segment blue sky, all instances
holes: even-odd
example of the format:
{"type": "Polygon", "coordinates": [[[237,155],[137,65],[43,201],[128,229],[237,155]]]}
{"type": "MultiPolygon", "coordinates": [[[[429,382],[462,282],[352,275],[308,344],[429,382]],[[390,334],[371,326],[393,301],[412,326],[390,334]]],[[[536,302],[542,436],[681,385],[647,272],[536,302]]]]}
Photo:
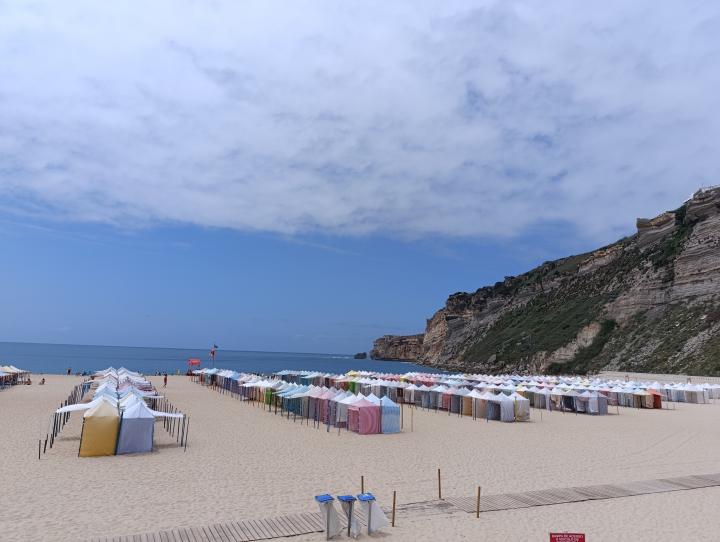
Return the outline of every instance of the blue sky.
{"type": "Polygon", "coordinates": [[[226,348],[344,352],[367,349],[374,336],[418,331],[451,292],[478,288],[547,260],[602,245],[633,232],[634,219],[679,206],[696,188],[719,182],[717,90],[720,86],[720,3],[695,0],[671,2],[613,0],[579,5],[574,1],[491,0],[434,2],[314,2],[160,0],[156,2],[0,2],[0,239],[2,243],[0,340],[201,347],[214,340],[226,348]]]}
{"type": "Polygon", "coordinates": [[[381,237],[281,237],[274,234],[253,234],[189,226],[152,228],[139,231],[120,231],[108,226],[31,225],[0,221],[0,241],[5,249],[0,275],[5,306],[13,309],[0,312],[2,340],[93,344],[203,347],[212,341],[231,349],[351,353],[369,349],[372,339],[386,333],[412,333],[422,331],[425,321],[453,291],[468,290],[499,280],[507,273],[518,273],[543,260],[583,249],[574,236],[567,236],[567,225],[556,225],[535,236],[527,235],[508,243],[427,239],[414,241],[385,239],[381,237]]]}

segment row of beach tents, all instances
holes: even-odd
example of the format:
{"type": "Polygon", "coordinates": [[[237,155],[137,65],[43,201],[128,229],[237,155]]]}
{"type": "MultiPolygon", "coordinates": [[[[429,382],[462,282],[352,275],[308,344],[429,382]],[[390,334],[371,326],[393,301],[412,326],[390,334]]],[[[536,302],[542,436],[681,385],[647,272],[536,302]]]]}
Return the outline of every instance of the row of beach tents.
{"type": "Polygon", "coordinates": [[[20,369],[12,365],[0,365],[0,389],[1,389],[20,384],[25,384],[30,377],[30,372],[26,370],[20,369]]]}
{"type": "Polygon", "coordinates": [[[269,377],[214,368],[194,371],[193,376],[198,382],[232,392],[245,399],[266,402],[279,401],[281,410],[332,425],[355,429],[355,413],[346,421],[346,405],[357,400],[361,409],[374,400],[390,400],[394,405],[409,404],[422,408],[447,411],[458,415],[508,422],[529,421],[531,408],[595,415],[606,415],[610,406],[649,409],[662,409],[665,402],[709,403],[720,397],[720,385],[707,384],[643,382],[550,376],[457,374],[453,375],[420,373],[390,374],[365,371],[352,371],[342,374],[286,370],[277,372],[269,377]]]}
{"type": "Polygon", "coordinates": [[[192,373],[196,382],[231,393],[243,400],[259,402],[281,414],[294,419],[300,418],[321,425],[351,431],[362,435],[397,433],[401,431],[401,406],[389,397],[379,397],[373,394],[366,395],[358,394],[332,387],[296,384],[277,379],[266,379],[256,375],[216,369],[203,369],[192,373]]]}
{"type": "Polygon", "coordinates": [[[159,395],[151,383],[138,373],[122,368],[117,370],[111,367],[94,374],[92,379],[83,384],[93,395],[92,400],[65,406],[56,410],[55,414],[60,414],[83,411],[83,423],[79,451],[79,457],[88,457],[152,452],[153,448],[155,423],[157,418],[177,418],[184,421],[185,415],[167,409],[155,410],[149,405],[156,406],[163,396],[159,395]]]}
{"type": "MultiPolygon", "coordinates": [[[[481,389],[493,392],[509,394],[516,392],[532,400],[531,395],[548,390],[556,397],[549,402],[557,408],[581,406],[598,396],[606,397],[610,406],[625,406],[639,408],[662,408],[662,401],[697,403],[709,403],[720,398],[720,384],[667,383],[652,381],[615,380],[596,378],[535,375],[436,374],[420,373],[390,374],[365,371],[351,371],[344,375],[335,375],[310,371],[286,371],[275,373],[276,377],[287,381],[318,385],[333,385],[364,393],[371,388],[375,394],[401,394],[409,386],[415,386],[424,390],[436,387],[481,389]],[[575,393],[584,397],[579,400],[564,399],[561,403],[559,396],[576,397],[575,393]]],[[[544,407],[548,400],[538,399],[539,406],[544,407]]]]}

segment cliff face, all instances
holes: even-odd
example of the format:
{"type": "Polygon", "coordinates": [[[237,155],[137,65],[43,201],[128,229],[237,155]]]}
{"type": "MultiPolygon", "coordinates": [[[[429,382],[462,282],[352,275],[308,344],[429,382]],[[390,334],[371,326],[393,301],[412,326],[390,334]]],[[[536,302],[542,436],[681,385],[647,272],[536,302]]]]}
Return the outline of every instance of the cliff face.
{"type": "Polygon", "coordinates": [[[529,272],[480,289],[473,293],[455,293],[427,322],[425,333],[418,336],[387,336],[376,341],[373,356],[377,358],[414,360],[444,369],[475,371],[526,371],[581,372],[609,369],[720,374],[720,188],[699,191],[680,208],[651,219],[638,219],[638,234],[593,252],[545,263],[529,272]]]}
{"type": "Polygon", "coordinates": [[[402,360],[406,360],[417,359],[422,352],[423,334],[408,336],[402,336],[386,335],[376,340],[370,353],[371,359],[402,360]]]}

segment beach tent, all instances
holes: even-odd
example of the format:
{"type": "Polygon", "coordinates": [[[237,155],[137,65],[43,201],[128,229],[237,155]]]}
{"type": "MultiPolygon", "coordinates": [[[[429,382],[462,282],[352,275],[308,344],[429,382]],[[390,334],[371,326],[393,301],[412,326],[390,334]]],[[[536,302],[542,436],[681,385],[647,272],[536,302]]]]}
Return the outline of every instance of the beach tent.
{"type": "Polygon", "coordinates": [[[514,401],[514,417],[515,421],[528,421],[530,418],[530,400],[516,392],[510,394],[509,398],[514,401]]]}
{"type": "Polygon", "coordinates": [[[438,409],[439,407],[440,409],[444,408],[443,401],[445,395],[444,395],[448,388],[443,385],[437,385],[429,390],[430,400],[430,408],[438,409]]]}
{"type": "Polygon", "coordinates": [[[596,415],[606,415],[608,412],[608,399],[603,395],[596,392],[586,391],[580,394],[579,401],[580,402],[584,403],[584,410],[587,414],[596,415]]]}
{"type": "Polygon", "coordinates": [[[458,414],[462,414],[463,408],[463,397],[471,393],[465,388],[452,388],[445,392],[445,396],[447,399],[447,404],[446,409],[453,413],[458,414]]]}
{"type": "Polygon", "coordinates": [[[349,396],[353,395],[348,391],[340,391],[328,400],[326,422],[327,424],[335,426],[337,423],[337,413],[338,403],[349,396]]]}
{"type": "Polygon", "coordinates": [[[633,394],[633,398],[634,406],[638,408],[654,408],[654,398],[653,394],[647,391],[643,390],[636,390],[633,394]]]}
{"type": "Polygon", "coordinates": [[[373,434],[380,433],[380,407],[377,405],[363,398],[354,402],[348,406],[348,429],[361,434],[373,434]]]}
{"type": "Polygon", "coordinates": [[[136,402],[124,410],[121,421],[116,454],[121,454],[151,452],[153,448],[153,441],[155,417],[152,411],[146,406],[144,402],[136,402]]]}
{"type": "Polygon", "coordinates": [[[484,398],[484,393],[476,389],[472,389],[469,394],[464,397],[464,399],[471,402],[471,413],[474,419],[479,417],[484,418],[486,413],[486,401],[484,398]],[[481,413],[480,409],[481,403],[483,409],[481,413]]]}
{"type": "Polygon", "coordinates": [[[336,417],[336,426],[341,427],[346,427],[348,420],[348,412],[349,406],[365,397],[361,394],[356,395],[350,394],[345,398],[337,402],[336,417]]]}
{"type": "Polygon", "coordinates": [[[652,395],[653,399],[653,408],[660,409],[662,409],[662,400],[663,394],[659,391],[656,389],[650,389],[646,390],[652,395]]]}
{"type": "Polygon", "coordinates": [[[82,431],[79,455],[81,457],[102,456],[115,454],[120,416],[116,407],[105,401],[101,401],[99,404],[85,412],[82,431]]]}
{"type": "Polygon", "coordinates": [[[551,394],[550,390],[546,388],[539,388],[530,388],[526,391],[531,395],[531,399],[532,405],[536,408],[541,408],[549,410],[552,410],[553,406],[553,403],[550,398],[551,394]]]}
{"type": "Polygon", "coordinates": [[[686,385],[684,388],[684,401],[690,403],[705,403],[709,402],[709,395],[706,389],[700,386],[692,385],[686,385]]]}
{"type": "Polygon", "coordinates": [[[516,399],[502,393],[494,397],[494,400],[500,405],[500,421],[505,422],[512,422],[516,421],[515,409],[516,403],[516,399]]]}
{"type": "Polygon", "coordinates": [[[430,388],[422,383],[417,389],[414,394],[415,402],[416,405],[426,409],[431,407],[430,388]]]}
{"type": "Polygon", "coordinates": [[[473,394],[476,393],[476,389],[471,391],[466,389],[462,397],[462,415],[467,416],[473,416],[473,406],[474,398],[473,394]]]}
{"type": "Polygon", "coordinates": [[[380,399],[381,421],[381,433],[397,433],[401,431],[400,422],[401,413],[400,410],[400,406],[388,397],[384,397],[380,399]]]}

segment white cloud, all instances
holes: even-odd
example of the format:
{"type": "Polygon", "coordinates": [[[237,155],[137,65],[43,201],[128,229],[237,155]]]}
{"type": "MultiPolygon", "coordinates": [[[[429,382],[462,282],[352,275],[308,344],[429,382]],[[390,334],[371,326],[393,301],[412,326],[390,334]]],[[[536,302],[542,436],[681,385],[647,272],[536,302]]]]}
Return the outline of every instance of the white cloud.
{"type": "Polygon", "coordinates": [[[720,4],[709,2],[610,1],[593,3],[570,1],[405,2],[199,2],[0,2],[0,203],[5,212],[80,221],[97,221],[129,226],[174,222],[291,234],[301,233],[480,236],[513,235],[542,221],[568,220],[589,236],[609,239],[628,228],[635,216],[652,214],[679,203],[701,184],[720,182],[720,164],[712,145],[720,138],[716,98],[720,74],[720,4]]]}

